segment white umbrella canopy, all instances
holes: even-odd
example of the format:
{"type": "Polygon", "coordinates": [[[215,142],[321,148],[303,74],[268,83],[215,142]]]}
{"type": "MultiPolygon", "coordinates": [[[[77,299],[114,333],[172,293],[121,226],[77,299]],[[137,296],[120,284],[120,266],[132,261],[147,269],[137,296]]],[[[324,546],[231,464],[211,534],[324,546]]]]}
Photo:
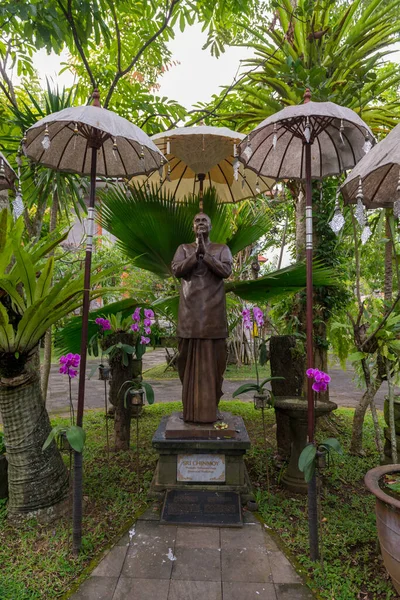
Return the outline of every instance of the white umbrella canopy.
{"type": "Polygon", "coordinates": [[[311,179],[319,179],[339,174],[348,169],[352,169],[365,153],[364,149],[371,147],[374,140],[371,130],[353,110],[328,102],[314,102],[310,101],[300,105],[289,106],[266,119],[254,129],[240,146],[240,160],[250,169],[263,176],[279,179],[290,179],[305,180],[305,138],[307,126],[309,131],[311,148],[311,179]]]}
{"type": "Polygon", "coordinates": [[[261,193],[269,193],[275,182],[271,179],[259,177],[251,171],[245,171],[236,157],[238,144],[244,139],[245,135],[223,127],[197,126],[179,128],[152,136],[152,140],[168,159],[168,164],[163,167],[159,174],[155,173],[148,177],[139,177],[139,183],[147,185],[148,183],[168,191],[178,200],[182,199],[186,196],[195,195],[211,187],[215,187],[220,203],[232,203],[256,196],[261,193]]]}
{"type": "Polygon", "coordinates": [[[36,123],[27,132],[24,141],[24,152],[30,158],[51,169],[84,175],[91,175],[91,142],[98,143],[96,175],[108,177],[131,177],[138,174],[150,173],[160,167],[163,157],[158,148],[140,128],[113,112],[94,105],[67,108],[47,116],[36,123]],[[97,142],[93,138],[93,130],[98,131],[97,142]]]}
{"type": "Polygon", "coordinates": [[[18,177],[7,160],[0,151],[0,190],[10,189],[14,189],[14,183],[18,177]]]}
{"type": "Polygon", "coordinates": [[[341,186],[341,191],[344,198],[345,204],[357,203],[360,191],[362,195],[362,202],[366,207],[371,209],[380,207],[389,208],[400,199],[400,125],[398,125],[365,156],[354,168],[341,186]],[[358,189],[361,181],[361,190],[358,189]]]}

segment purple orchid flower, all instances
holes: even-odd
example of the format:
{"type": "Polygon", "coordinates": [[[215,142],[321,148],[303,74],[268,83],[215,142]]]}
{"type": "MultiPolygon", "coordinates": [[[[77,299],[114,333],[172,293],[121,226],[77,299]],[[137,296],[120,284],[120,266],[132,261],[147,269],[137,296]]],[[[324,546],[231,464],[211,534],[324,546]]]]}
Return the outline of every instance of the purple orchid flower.
{"type": "Polygon", "coordinates": [[[137,307],[132,315],[132,319],[135,321],[139,322],[140,320],[140,315],[141,307],[137,307]]]}
{"type": "Polygon", "coordinates": [[[59,361],[60,363],[59,373],[68,375],[71,379],[77,376],[77,368],[80,362],[80,354],[75,354],[70,353],[65,356],[61,356],[59,361]]]}
{"type": "Polygon", "coordinates": [[[138,332],[139,330],[139,324],[137,323],[135,323],[131,325],[131,329],[135,332],[138,332]]]}
{"type": "Polygon", "coordinates": [[[141,336],[141,342],[139,342],[143,345],[146,345],[150,343],[150,338],[143,336],[141,336]]]}
{"type": "Polygon", "coordinates": [[[254,318],[258,327],[261,328],[264,324],[264,318],[262,310],[258,307],[254,307],[253,310],[253,312],[254,318]]]}
{"type": "Polygon", "coordinates": [[[101,327],[103,331],[112,329],[111,328],[111,322],[107,319],[105,319],[100,317],[95,319],[95,323],[101,327]]]}
{"type": "Polygon", "coordinates": [[[317,369],[309,369],[305,372],[308,378],[314,379],[312,387],[313,390],[318,393],[321,392],[326,391],[331,380],[331,377],[326,373],[317,369]]]}
{"type": "Polygon", "coordinates": [[[252,324],[251,323],[251,316],[250,309],[245,309],[242,311],[243,321],[244,327],[247,329],[251,329],[252,324]]]}

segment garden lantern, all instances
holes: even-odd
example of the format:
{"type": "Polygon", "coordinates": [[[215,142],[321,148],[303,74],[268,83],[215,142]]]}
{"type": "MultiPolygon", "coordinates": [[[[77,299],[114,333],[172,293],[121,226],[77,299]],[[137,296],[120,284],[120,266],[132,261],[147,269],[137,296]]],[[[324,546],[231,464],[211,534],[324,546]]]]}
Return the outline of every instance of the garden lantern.
{"type": "MultiPolygon", "coordinates": [[[[31,159],[51,169],[90,176],[90,189],[87,226],[86,257],[85,261],[80,362],[77,415],[76,424],[81,427],[83,418],[87,348],[88,344],[88,326],[92,247],[94,228],[96,177],[127,178],[140,174],[147,174],[159,168],[164,160],[163,155],[151,140],[141,129],[115,113],[101,107],[99,92],[95,89],[92,96],[93,104],[70,108],[51,114],[40,120],[28,129],[22,141],[22,152],[31,159]]],[[[73,545],[76,553],[80,550],[82,533],[82,453],[74,452],[74,512],[73,545]]]]}
{"type": "MultiPolygon", "coordinates": [[[[304,97],[304,104],[289,106],[267,118],[250,133],[240,144],[240,160],[258,175],[283,180],[291,179],[305,181],[306,193],[306,237],[307,299],[306,332],[307,342],[307,369],[313,368],[313,293],[312,270],[313,246],[312,211],[312,179],[322,179],[329,176],[338,175],[348,169],[352,169],[356,164],[372,146],[374,139],[371,131],[361,118],[352,110],[330,102],[312,102],[310,90],[306,90],[304,97]]],[[[318,559],[318,548],[316,510],[316,482],[314,477],[309,486],[310,551],[312,560],[318,559]]],[[[308,442],[314,444],[315,414],[312,381],[308,379],[307,397],[308,403],[308,442]]]]}
{"type": "Polygon", "coordinates": [[[254,403],[254,408],[258,410],[258,409],[262,409],[263,410],[267,408],[271,407],[271,395],[269,391],[268,390],[264,390],[263,394],[255,394],[253,399],[254,403]]]}
{"type": "Polygon", "coordinates": [[[110,379],[110,374],[111,370],[110,367],[105,366],[102,364],[100,364],[98,368],[99,374],[98,380],[107,381],[110,379]]]}

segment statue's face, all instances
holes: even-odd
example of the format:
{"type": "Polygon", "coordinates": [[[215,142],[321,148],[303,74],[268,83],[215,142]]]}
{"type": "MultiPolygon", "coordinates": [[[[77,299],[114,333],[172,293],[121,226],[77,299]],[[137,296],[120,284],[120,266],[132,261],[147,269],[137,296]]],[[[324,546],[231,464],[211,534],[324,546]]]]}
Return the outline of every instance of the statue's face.
{"type": "Polygon", "coordinates": [[[204,235],[210,234],[209,233],[211,229],[211,223],[210,219],[207,214],[201,213],[200,213],[195,216],[193,223],[193,228],[196,235],[200,233],[204,235]]]}

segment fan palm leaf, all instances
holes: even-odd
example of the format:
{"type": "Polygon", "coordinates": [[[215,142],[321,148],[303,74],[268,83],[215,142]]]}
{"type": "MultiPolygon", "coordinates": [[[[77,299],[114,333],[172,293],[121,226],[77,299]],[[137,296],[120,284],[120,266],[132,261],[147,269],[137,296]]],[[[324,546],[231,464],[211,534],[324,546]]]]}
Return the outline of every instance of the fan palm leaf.
{"type": "MultiPolygon", "coordinates": [[[[108,191],[101,194],[102,204],[97,218],[102,227],[116,237],[118,246],[138,267],[148,270],[162,277],[172,276],[171,263],[178,246],[183,243],[194,242],[193,219],[198,210],[198,198],[189,199],[184,202],[177,202],[166,192],[153,188],[150,192],[134,187],[130,189],[124,186],[115,186],[108,191]]],[[[212,225],[210,237],[213,242],[226,244],[230,247],[233,254],[256,242],[260,237],[268,232],[271,226],[270,210],[263,208],[239,208],[240,217],[234,229],[231,206],[218,203],[215,190],[211,189],[204,193],[204,209],[211,219],[212,225]]]]}

